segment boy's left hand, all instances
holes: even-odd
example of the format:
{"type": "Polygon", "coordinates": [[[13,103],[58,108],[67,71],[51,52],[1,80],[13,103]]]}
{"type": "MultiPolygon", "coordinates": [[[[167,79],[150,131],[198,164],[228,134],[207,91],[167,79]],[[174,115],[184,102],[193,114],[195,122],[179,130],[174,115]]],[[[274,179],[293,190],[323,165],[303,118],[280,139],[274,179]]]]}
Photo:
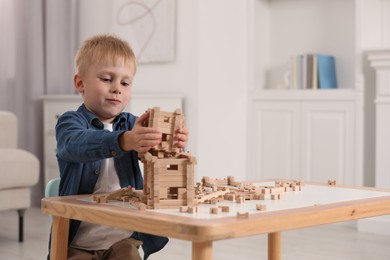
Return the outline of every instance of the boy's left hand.
{"type": "Polygon", "coordinates": [[[184,148],[188,139],[188,129],[184,127],[182,128],[180,128],[176,131],[175,136],[178,140],[178,147],[182,149],[183,148],[184,148]]]}

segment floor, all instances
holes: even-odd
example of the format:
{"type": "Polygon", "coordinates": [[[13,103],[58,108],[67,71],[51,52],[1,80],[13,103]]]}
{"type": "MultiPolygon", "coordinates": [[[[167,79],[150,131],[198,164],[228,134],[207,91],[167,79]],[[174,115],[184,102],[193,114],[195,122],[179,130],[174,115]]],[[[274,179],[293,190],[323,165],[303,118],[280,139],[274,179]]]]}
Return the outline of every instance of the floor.
{"type": "MultiPolygon", "coordinates": [[[[326,260],[330,259],[335,260],[373,260],[386,260],[390,259],[390,237],[363,233],[358,232],[350,226],[336,224],[298,230],[290,231],[282,233],[283,256],[283,260],[326,260]]],[[[17,215],[16,211],[6,211],[0,212],[0,260],[42,260],[46,258],[47,252],[47,242],[49,230],[49,220],[47,216],[41,213],[39,208],[32,208],[26,211],[25,218],[25,240],[22,244],[17,241],[17,215]]],[[[214,242],[214,260],[259,259],[267,259],[267,239],[266,235],[262,235],[252,237],[214,242]]],[[[191,244],[190,242],[171,239],[169,244],[160,252],[149,258],[151,260],[168,260],[191,259],[191,244]]]]}

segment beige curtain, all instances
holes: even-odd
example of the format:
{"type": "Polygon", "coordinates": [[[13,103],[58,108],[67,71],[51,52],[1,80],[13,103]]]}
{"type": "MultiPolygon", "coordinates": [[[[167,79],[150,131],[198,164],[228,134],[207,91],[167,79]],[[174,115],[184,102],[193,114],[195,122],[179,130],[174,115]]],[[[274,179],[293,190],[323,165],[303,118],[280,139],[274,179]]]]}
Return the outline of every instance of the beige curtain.
{"type": "Polygon", "coordinates": [[[13,112],[17,115],[19,123],[18,141],[19,147],[34,153],[41,161],[41,180],[33,190],[32,195],[33,205],[39,205],[44,189],[42,182],[43,170],[43,133],[42,120],[43,116],[42,103],[42,96],[48,94],[68,94],[73,93],[72,82],[73,67],[72,62],[74,54],[72,43],[75,42],[73,29],[76,22],[74,18],[74,0],[0,0],[0,110],[5,110],[13,112]]]}
{"type": "MultiPolygon", "coordinates": [[[[36,0],[24,1],[22,0],[0,0],[0,33],[1,37],[0,44],[0,109],[13,112],[17,115],[18,121],[18,143],[19,147],[27,150],[42,158],[42,105],[41,98],[44,92],[43,28],[42,23],[42,0],[36,0]]],[[[33,204],[38,204],[42,193],[42,184],[38,184],[33,190],[33,204]]]]}

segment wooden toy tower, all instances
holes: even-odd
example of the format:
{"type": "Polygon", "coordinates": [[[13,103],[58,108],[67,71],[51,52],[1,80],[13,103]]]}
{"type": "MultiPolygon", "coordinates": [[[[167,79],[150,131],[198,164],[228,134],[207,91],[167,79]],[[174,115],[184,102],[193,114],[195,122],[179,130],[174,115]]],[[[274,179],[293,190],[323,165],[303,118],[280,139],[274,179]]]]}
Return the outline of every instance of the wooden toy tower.
{"type": "Polygon", "coordinates": [[[149,209],[168,208],[177,208],[181,206],[193,206],[195,202],[194,197],[194,167],[196,163],[196,158],[192,156],[189,152],[185,153],[181,152],[178,147],[177,140],[175,136],[177,129],[184,126],[184,117],[181,110],[177,109],[173,113],[162,111],[157,107],[148,110],[150,114],[149,116],[148,127],[158,128],[162,133],[162,142],[150,150],[146,153],[139,155],[144,165],[144,185],[143,189],[144,195],[144,201],[149,209]]]}

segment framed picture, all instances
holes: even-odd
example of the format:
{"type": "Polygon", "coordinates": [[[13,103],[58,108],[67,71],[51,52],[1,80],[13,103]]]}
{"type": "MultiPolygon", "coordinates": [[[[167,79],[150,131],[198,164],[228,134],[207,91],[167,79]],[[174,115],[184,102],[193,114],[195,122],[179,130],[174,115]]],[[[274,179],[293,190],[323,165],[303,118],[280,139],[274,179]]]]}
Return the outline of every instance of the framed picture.
{"type": "Polygon", "coordinates": [[[79,1],[78,19],[79,17],[79,37],[80,43],[86,38],[97,33],[113,33],[128,41],[133,49],[137,57],[138,63],[157,63],[174,61],[175,57],[176,25],[176,0],[129,0],[95,1],[84,1],[79,1]],[[94,12],[90,11],[92,7],[94,12]]]}

